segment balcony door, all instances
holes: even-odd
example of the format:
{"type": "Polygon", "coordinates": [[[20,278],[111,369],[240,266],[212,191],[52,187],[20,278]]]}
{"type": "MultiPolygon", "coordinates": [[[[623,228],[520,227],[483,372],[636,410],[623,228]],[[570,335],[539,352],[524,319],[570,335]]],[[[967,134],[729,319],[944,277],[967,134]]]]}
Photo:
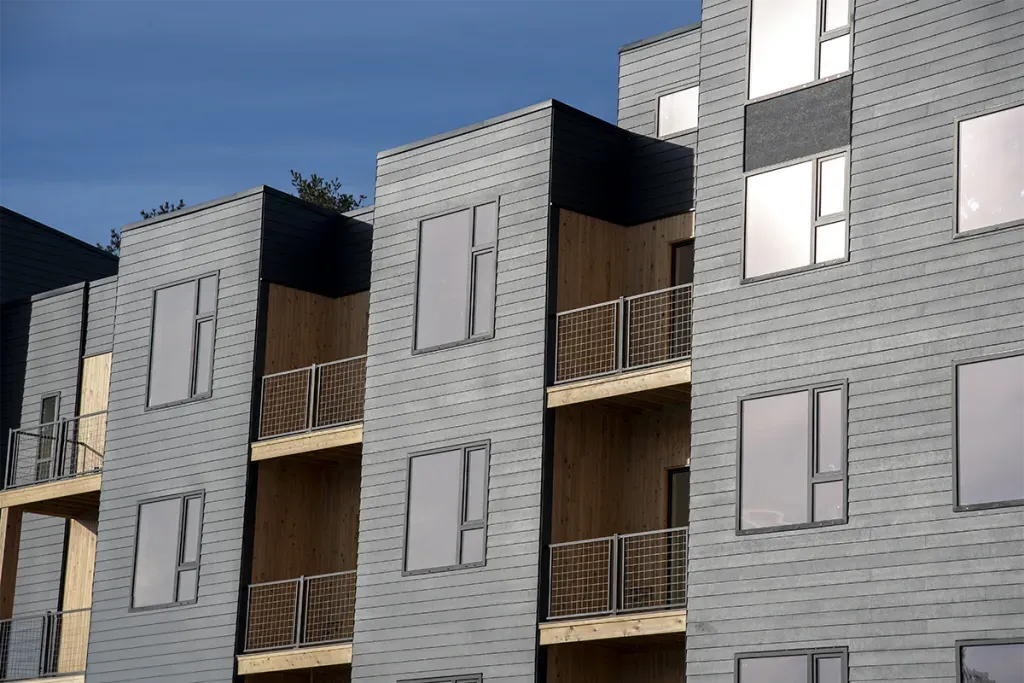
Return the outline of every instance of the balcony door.
{"type": "MultiPolygon", "coordinates": [[[[689,518],[689,503],[690,471],[688,467],[668,470],[668,496],[667,527],[674,529],[688,526],[689,518]]],[[[667,570],[669,574],[667,583],[669,587],[668,604],[675,606],[685,604],[686,592],[686,556],[687,550],[685,546],[681,548],[670,548],[668,554],[669,560],[667,570]]]]}
{"type": "Polygon", "coordinates": [[[39,423],[40,429],[36,452],[36,481],[41,481],[49,479],[55,476],[56,457],[59,437],[57,423],[59,412],[60,394],[52,394],[41,398],[39,423]]]}

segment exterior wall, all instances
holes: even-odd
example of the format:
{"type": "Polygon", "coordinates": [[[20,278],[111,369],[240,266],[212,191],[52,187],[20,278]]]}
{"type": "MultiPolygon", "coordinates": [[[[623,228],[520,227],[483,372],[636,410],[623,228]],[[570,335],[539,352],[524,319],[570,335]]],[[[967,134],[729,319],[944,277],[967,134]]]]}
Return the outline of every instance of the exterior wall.
{"type": "Polygon", "coordinates": [[[111,352],[113,342],[115,309],[117,290],[117,277],[94,281],[89,283],[88,296],[88,307],[86,317],[86,331],[84,344],[83,357],[111,352]]]}
{"type": "Polygon", "coordinates": [[[133,682],[143,680],[201,683],[230,680],[234,666],[242,556],[257,320],[263,188],[124,228],[118,285],[107,442],[97,544],[93,610],[87,673],[90,683],[133,682]],[[212,398],[153,410],[145,410],[153,289],[219,270],[212,398]],[[197,604],[136,612],[129,610],[138,502],[149,498],[205,489],[197,604]]]}
{"type": "Polygon", "coordinates": [[[1024,512],[1019,508],[953,513],[951,434],[951,362],[1024,347],[1024,232],[1018,228],[952,240],[954,117],[1022,99],[1024,88],[1024,6],[1012,0],[981,3],[928,0],[899,3],[857,1],[854,34],[850,263],[740,286],[747,0],[704,0],[702,23],[700,127],[693,355],[693,431],[687,677],[692,683],[732,683],[735,653],[819,646],[849,647],[849,681],[955,681],[955,641],[960,638],[1023,636],[1024,512]],[[736,536],[737,397],[758,391],[839,379],[849,380],[849,523],[828,528],[736,536]]]}
{"type": "Polygon", "coordinates": [[[478,126],[378,156],[362,477],[353,681],[384,683],[451,673],[481,673],[488,683],[532,682],[535,676],[544,389],[544,357],[551,146],[551,104],[545,103],[478,126]],[[418,220],[498,195],[500,199],[497,261],[496,332],[493,339],[413,356],[412,342],[418,220]],[[410,453],[482,439],[491,440],[486,567],[402,577],[407,457],[410,453]]]}

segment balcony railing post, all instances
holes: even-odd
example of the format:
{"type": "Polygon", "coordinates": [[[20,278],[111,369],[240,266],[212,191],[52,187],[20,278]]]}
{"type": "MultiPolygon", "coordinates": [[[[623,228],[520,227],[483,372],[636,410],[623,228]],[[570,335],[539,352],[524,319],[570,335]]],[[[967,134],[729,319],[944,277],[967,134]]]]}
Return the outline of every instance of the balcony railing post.
{"type": "Polygon", "coordinates": [[[293,640],[293,646],[298,647],[301,645],[302,625],[303,624],[304,600],[306,584],[306,580],[304,576],[300,576],[297,582],[296,594],[295,621],[295,632],[293,640]]]}
{"type": "Polygon", "coordinates": [[[308,384],[307,409],[307,422],[306,429],[313,430],[315,423],[315,386],[318,366],[314,363],[309,369],[308,384]]]}
{"type": "Polygon", "coordinates": [[[618,581],[619,567],[619,535],[615,533],[610,541],[612,558],[611,565],[610,608],[612,614],[616,614],[619,606],[618,595],[619,585],[618,581]]]}
{"type": "Polygon", "coordinates": [[[17,438],[17,429],[10,428],[7,445],[7,456],[5,464],[4,481],[3,489],[13,485],[14,480],[13,473],[16,472],[17,448],[16,442],[17,438]]]}
{"type": "Polygon", "coordinates": [[[626,365],[627,355],[628,335],[626,334],[627,320],[627,302],[625,297],[620,296],[617,305],[617,314],[618,324],[616,345],[617,345],[615,360],[616,364],[615,371],[620,373],[626,365]]]}

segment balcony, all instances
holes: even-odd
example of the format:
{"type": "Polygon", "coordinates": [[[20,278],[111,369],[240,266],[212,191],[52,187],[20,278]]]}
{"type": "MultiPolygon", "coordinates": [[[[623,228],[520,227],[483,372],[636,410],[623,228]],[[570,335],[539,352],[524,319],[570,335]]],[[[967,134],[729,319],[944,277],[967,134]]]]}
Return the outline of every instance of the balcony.
{"type": "Polygon", "coordinates": [[[252,445],[252,460],[257,461],[297,454],[328,450],[337,451],[361,443],[366,364],[366,355],[355,357],[267,375],[262,378],[258,441],[252,445]]]}
{"type": "Polygon", "coordinates": [[[11,430],[8,446],[7,468],[4,479],[4,489],[0,496],[0,507],[19,507],[28,512],[72,518],[93,512],[98,508],[101,473],[105,448],[107,412],[103,411],[28,428],[11,430]]]}
{"type": "Polygon", "coordinates": [[[0,681],[26,681],[42,679],[63,683],[79,683],[84,681],[91,611],[87,609],[51,612],[40,615],[14,618],[0,621],[0,681]]]}
{"type": "Polygon", "coordinates": [[[692,323],[692,284],[675,286],[557,313],[556,326],[555,386],[548,388],[548,407],[555,407],[588,401],[610,400],[631,405],[645,405],[676,402],[688,395],[683,385],[689,385],[692,323]]]}
{"type": "Polygon", "coordinates": [[[238,657],[239,676],[280,671],[351,665],[351,642],[353,635],[356,574],[355,570],[249,585],[248,608],[244,654],[238,657]]]}

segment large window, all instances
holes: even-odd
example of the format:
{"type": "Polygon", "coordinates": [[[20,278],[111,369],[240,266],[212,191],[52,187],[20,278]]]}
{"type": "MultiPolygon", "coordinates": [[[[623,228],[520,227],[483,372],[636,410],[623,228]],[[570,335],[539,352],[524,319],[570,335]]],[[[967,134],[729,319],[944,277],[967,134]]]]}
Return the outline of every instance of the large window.
{"type": "Polygon", "coordinates": [[[197,597],[203,506],[203,493],[195,493],[175,497],[143,502],[138,506],[138,516],[131,607],[136,608],[155,607],[194,602],[197,597]]]}
{"type": "Polygon", "coordinates": [[[847,155],[832,153],[769,171],[749,175],[746,180],[744,252],[744,278],[753,278],[846,259],[847,250],[847,155]]]}
{"type": "Polygon", "coordinates": [[[845,389],[841,384],[746,399],[740,402],[740,467],[738,523],[740,531],[769,530],[799,526],[845,522],[846,455],[845,389]]]}
{"type": "Polygon", "coordinates": [[[1024,354],[962,363],[955,366],[955,427],[956,505],[961,508],[984,507],[1009,504],[1024,504],[1024,354]]]}
{"type": "Polygon", "coordinates": [[[957,683],[1024,683],[1024,641],[976,641],[958,643],[958,674],[957,683]]]}
{"type": "Polygon", "coordinates": [[[959,121],[957,135],[957,232],[963,233],[978,229],[1011,225],[1024,221],[1024,104],[959,121]]]}
{"type": "Polygon", "coordinates": [[[406,528],[405,571],[410,572],[442,570],[461,566],[483,564],[486,552],[486,516],[488,485],[488,443],[479,443],[471,445],[413,456],[409,458],[406,528]]]}
{"type": "Polygon", "coordinates": [[[811,650],[809,651],[792,651],[779,653],[742,655],[738,658],[737,683],[846,683],[847,677],[846,650],[811,650]]]}
{"type": "Polygon", "coordinates": [[[155,407],[207,396],[211,394],[215,319],[217,304],[218,276],[212,275],[160,289],[155,292],[149,367],[148,406],[155,407]]]}
{"type": "Polygon", "coordinates": [[[660,96],[658,100],[657,135],[661,137],[666,137],[697,128],[698,120],[698,87],[692,87],[684,90],[660,96]]]}
{"type": "Polygon", "coordinates": [[[751,17],[749,63],[749,98],[755,98],[778,92],[850,71],[851,47],[850,22],[850,0],[751,0],[751,17]]]}
{"type": "Polygon", "coordinates": [[[493,334],[495,293],[498,207],[496,201],[422,221],[419,230],[419,250],[415,334],[415,350],[421,350],[442,347],[476,338],[487,338],[493,334]]]}

